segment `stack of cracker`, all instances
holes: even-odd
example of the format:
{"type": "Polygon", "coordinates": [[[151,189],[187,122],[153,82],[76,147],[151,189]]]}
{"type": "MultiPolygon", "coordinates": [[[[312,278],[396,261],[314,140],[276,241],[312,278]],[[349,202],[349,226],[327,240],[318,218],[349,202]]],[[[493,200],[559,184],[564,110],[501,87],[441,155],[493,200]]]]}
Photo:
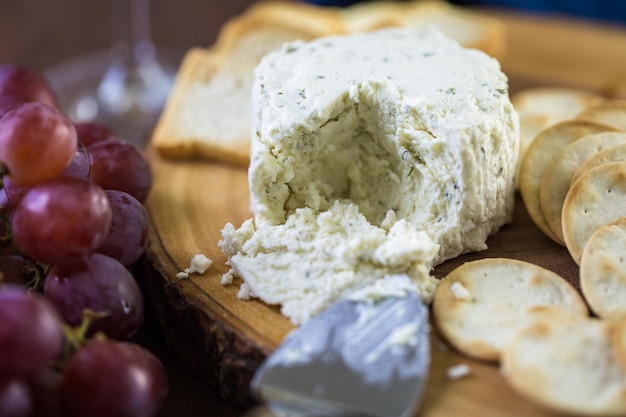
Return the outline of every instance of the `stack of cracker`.
{"type": "Polygon", "coordinates": [[[539,229],[556,242],[566,246],[573,259],[580,267],[580,294],[562,277],[530,263],[509,259],[485,259],[464,264],[444,278],[435,293],[433,303],[434,320],[442,336],[455,348],[472,358],[500,363],[503,376],[517,392],[554,411],[583,415],[626,415],[626,101],[609,100],[590,92],[567,88],[538,88],[519,93],[511,99],[519,113],[522,133],[537,130],[526,139],[519,167],[519,189],[528,213],[539,229]]]}

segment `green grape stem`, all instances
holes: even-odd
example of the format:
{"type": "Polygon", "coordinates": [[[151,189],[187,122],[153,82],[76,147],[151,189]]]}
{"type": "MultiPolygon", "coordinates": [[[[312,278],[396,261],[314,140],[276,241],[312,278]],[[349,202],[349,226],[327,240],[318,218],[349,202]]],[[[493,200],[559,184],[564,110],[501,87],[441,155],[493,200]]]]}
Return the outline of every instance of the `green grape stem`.
{"type": "Polygon", "coordinates": [[[73,355],[77,351],[91,341],[96,340],[106,340],[106,335],[101,332],[97,332],[90,338],[87,337],[88,330],[94,320],[100,318],[107,316],[109,312],[97,312],[90,309],[85,309],[83,312],[83,317],[80,325],[73,327],[65,323],[62,323],[62,327],[65,338],[64,352],[55,367],[60,370],[62,370],[65,364],[73,355]]]}
{"type": "MultiPolygon", "coordinates": [[[[51,266],[47,264],[39,262],[27,256],[18,249],[13,243],[13,234],[9,214],[5,207],[0,207],[0,227],[4,232],[0,237],[0,254],[14,254],[19,255],[31,261],[32,265],[25,267],[20,271],[20,275],[24,282],[26,282],[25,286],[30,290],[39,291],[43,290],[45,278],[51,266]]],[[[0,283],[4,279],[0,277],[0,283]]],[[[0,164],[0,169],[4,165],[0,164]]]]}

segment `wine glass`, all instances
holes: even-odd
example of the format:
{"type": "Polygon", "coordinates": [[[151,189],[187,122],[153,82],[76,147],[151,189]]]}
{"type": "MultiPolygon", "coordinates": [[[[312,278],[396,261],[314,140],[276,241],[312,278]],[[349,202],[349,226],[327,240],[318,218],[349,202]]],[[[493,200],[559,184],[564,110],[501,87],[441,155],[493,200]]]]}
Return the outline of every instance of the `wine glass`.
{"type": "Polygon", "coordinates": [[[151,37],[149,0],[111,0],[111,27],[113,42],[110,50],[97,52],[72,59],[46,71],[45,75],[58,96],[61,109],[76,123],[94,120],[106,124],[121,137],[140,147],[144,145],[151,129],[156,122],[171,88],[180,56],[172,52],[157,51],[151,37]]]}

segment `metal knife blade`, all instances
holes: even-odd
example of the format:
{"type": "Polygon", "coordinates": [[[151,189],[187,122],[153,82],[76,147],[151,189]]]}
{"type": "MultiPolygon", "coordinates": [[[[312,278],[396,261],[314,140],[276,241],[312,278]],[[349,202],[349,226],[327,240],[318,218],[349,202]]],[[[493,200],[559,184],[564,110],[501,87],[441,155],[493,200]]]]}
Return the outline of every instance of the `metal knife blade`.
{"type": "Polygon", "coordinates": [[[428,311],[415,292],[411,291],[402,297],[389,297],[375,303],[359,301],[341,300],[290,333],[278,349],[268,357],[255,374],[251,383],[252,394],[268,405],[276,415],[340,417],[355,416],[384,417],[407,417],[413,414],[422,396],[430,364],[429,324],[428,311]]]}

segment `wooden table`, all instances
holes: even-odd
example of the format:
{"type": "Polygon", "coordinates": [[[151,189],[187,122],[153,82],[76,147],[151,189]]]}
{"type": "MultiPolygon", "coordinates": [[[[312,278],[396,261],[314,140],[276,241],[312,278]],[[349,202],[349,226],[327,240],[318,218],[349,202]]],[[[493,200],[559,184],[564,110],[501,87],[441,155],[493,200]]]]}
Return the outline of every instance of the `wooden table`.
{"type": "MultiPolygon", "coordinates": [[[[608,27],[586,22],[542,18],[489,11],[505,19],[509,32],[509,54],[502,59],[503,70],[510,76],[512,92],[534,85],[569,85],[585,87],[614,97],[626,95],[626,83],[623,70],[626,66],[626,32],[621,27],[608,27]]],[[[109,44],[108,2],[82,2],[78,0],[49,1],[44,0],[23,0],[19,1],[0,1],[0,62],[12,62],[40,70],[46,69],[70,58],[107,48],[109,44]]],[[[183,51],[192,46],[207,46],[212,43],[219,28],[226,19],[242,11],[250,1],[238,0],[216,3],[197,0],[182,0],[174,3],[164,0],[153,0],[153,35],[158,45],[183,51]]],[[[188,367],[166,348],[153,315],[149,314],[137,340],[147,346],[159,356],[167,367],[172,387],[171,393],[160,416],[217,416],[232,417],[241,415],[243,409],[222,399],[188,367]]]]}

